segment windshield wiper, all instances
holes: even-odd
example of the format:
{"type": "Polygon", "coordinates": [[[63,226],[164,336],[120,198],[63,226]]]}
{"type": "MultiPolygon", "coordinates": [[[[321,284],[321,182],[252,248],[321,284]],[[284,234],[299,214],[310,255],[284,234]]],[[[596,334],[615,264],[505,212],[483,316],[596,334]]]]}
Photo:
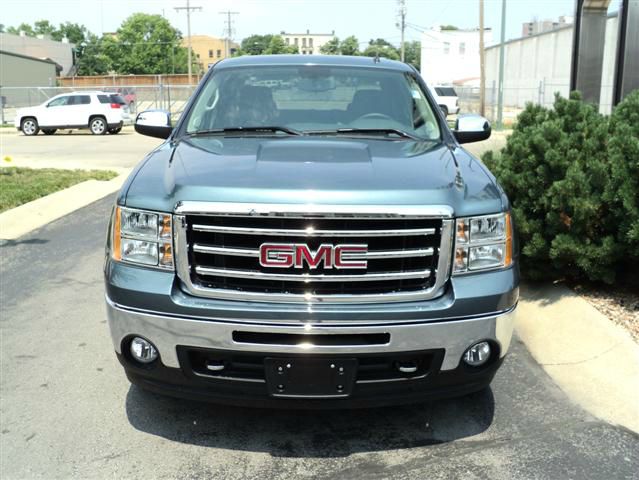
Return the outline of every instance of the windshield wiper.
{"type": "Polygon", "coordinates": [[[402,138],[410,139],[418,141],[423,141],[424,139],[399,129],[391,128],[341,128],[334,130],[323,130],[307,131],[306,133],[310,135],[337,134],[352,134],[375,135],[387,135],[391,134],[396,135],[402,138]]]}
{"type": "Polygon", "coordinates": [[[222,134],[259,133],[270,133],[281,132],[290,135],[302,135],[302,132],[294,129],[282,126],[255,126],[245,127],[240,126],[236,127],[231,127],[201,130],[187,133],[192,136],[217,135],[222,134]]]}

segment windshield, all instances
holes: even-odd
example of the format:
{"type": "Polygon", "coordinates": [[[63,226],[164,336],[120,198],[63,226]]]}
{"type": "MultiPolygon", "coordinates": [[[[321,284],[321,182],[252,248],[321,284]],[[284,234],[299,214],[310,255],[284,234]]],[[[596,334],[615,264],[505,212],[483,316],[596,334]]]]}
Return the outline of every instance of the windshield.
{"type": "Polygon", "coordinates": [[[411,75],[404,72],[377,69],[313,66],[289,66],[267,67],[261,66],[219,70],[212,75],[198,97],[186,121],[186,132],[190,134],[214,130],[265,127],[280,127],[302,133],[318,133],[325,134],[364,131],[400,131],[427,141],[440,139],[440,132],[436,117],[418,83],[411,75]]]}

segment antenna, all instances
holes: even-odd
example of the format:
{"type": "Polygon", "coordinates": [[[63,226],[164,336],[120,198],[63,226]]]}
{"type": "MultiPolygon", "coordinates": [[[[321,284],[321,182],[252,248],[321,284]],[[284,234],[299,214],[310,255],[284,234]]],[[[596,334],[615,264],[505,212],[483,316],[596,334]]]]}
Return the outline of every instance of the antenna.
{"type": "Polygon", "coordinates": [[[190,19],[190,14],[191,10],[197,11],[201,11],[203,7],[190,7],[190,0],[186,0],[186,7],[175,7],[175,10],[179,12],[181,10],[186,10],[187,16],[187,29],[188,51],[188,75],[189,85],[193,84],[192,83],[192,53],[190,19]]]}

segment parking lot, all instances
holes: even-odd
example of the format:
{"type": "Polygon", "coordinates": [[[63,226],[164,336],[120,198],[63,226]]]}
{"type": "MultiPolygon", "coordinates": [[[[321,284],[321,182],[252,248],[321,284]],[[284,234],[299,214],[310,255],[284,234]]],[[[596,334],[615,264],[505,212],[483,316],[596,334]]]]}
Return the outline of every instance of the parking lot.
{"type": "Polygon", "coordinates": [[[65,168],[98,169],[129,169],[137,163],[151,150],[161,143],[161,140],[142,136],[135,133],[132,127],[125,127],[118,135],[93,135],[87,130],[59,131],[55,135],[47,136],[41,134],[31,137],[27,137],[12,128],[0,128],[0,141],[3,158],[10,157],[11,163],[17,166],[65,168]]]}
{"type": "MultiPolygon", "coordinates": [[[[18,166],[92,169],[96,168],[117,169],[129,169],[136,165],[151,150],[162,143],[162,140],[146,137],[135,133],[132,127],[125,127],[119,135],[91,135],[88,130],[78,131],[60,131],[50,137],[40,134],[34,137],[27,137],[11,128],[0,128],[1,157],[9,156],[14,164],[18,166]]],[[[494,132],[489,140],[469,145],[465,148],[478,155],[489,149],[501,148],[505,143],[507,132],[494,132]]]]}
{"type": "MultiPolygon", "coordinates": [[[[112,195],[16,240],[0,241],[0,292],[2,341],[0,383],[0,408],[3,428],[0,438],[0,470],[3,478],[131,477],[142,475],[147,478],[389,478],[636,478],[639,455],[637,434],[593,417],[568,399],[529,354],[524,344],[515,337],[510,353],[490,389],[468,397],[412,406],[350,411],[279,411],[226,407],[160,397],[130,386],[114,354],[106,322],[102,276],[104,238],[108,214],[115,199],[112,195]]],[[[137,135],[129,129],[116,136],[93,136],[77,132],[27,138],[8,130],[1,133],[3,153],[15,165],[129,169],[161,141],[137,135]]],[[[495,147],[476,143],[475,151],[495,147]]]]}

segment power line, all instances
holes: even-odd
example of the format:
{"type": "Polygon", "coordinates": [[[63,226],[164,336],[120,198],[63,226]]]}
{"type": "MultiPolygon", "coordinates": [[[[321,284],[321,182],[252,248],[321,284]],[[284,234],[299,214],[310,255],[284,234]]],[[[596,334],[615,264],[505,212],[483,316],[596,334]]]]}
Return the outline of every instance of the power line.
{"type": "Polygon", "coordinates": [[[192,56],[191,33],[191,29],[190,16],[191,10],[196,11],[201,11],[203,7],[190,7],[190,0],[186,0],[186,7],[175,7],[175,10],[179,12],[181,10],[186,10],[187,16],[187,26],[188,58],[188,74],[189,84],[192,84],[192,56]]]}
{"type": "Polygon", "coordinates": [[[225,21],[224,36],[225,34],[225,56],[228,57],[230,56],[230,47],[231,41],[234,35],[233,21],[232,16],[235,15],[239,15],[239,12],[234,12],[229,10],[224,12],[219,12],[220,15],[226,15],[227,19],[225,21]]]}

